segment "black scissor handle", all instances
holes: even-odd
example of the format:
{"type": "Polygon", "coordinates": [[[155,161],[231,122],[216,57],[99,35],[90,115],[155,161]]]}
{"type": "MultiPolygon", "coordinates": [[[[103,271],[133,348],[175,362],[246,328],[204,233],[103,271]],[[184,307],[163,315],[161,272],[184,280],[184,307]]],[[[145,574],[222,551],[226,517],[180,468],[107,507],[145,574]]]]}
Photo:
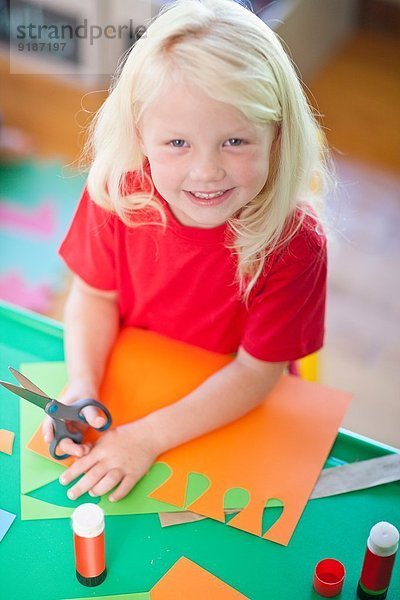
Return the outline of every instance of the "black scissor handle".
{"type": "MultiPolygon", "coordinates": [[[[77,418],[84,423],[88,424],[86,418],[82,413],[83,409],[89,406],[93,406],[102,412],[106,420],[106,424],[99,428],[91,427],[98,431],[104,431],[109,428],[112,422],[112,418],[110,413],[104,405],[98,401],[94,399],[89,398],[79,400],[69,407],[76,409],[77,413],[77,418]]],[[[68,418],[71,419],[71,417],[68,418]]]]}
{"type": "Polygon", "coordinates": [[[83,409],[89,406],[93,406],[100,410],[108,421],[100,428],[92,428],[98,431],[103,431],[110,427],[112,420],[111,414],[103,404],[96,400],[91,398],[81,399],[69,405],[64,404],[56,400],[53,400],[46,406],[45,411],[50,417],[56,420],[82,422],[89,425],[85,417],[82,413],[83,409]]]}
{"type": "Polygon", "coordinates": [[[52,418],[53,424],[54,437],[48,448],[52,457],[58,460],[62,460],[68,458],[69,454],[57,455],[57,449],[62,439],[66,438],[70,439],[79,445],[83,439],[83,435],[81,431],[70,431],[65,423],[69,422],[82,422],[88,425],[98,431],[103,431],[109,428],[112,422],[112,418],[110,413],[104,405],[95,399],[88,398],[79,400],[70,405],[64,404],[55,400],[50,401],[44,411],[52,418]],[[102,412],[108,421],[102,427],[98,428],[90,426],[82,412],[87,406],[93,406],[102,412]]]}
{"type": "Polygon", "coordinates": [[[53,419],[52,422],[53,428],[53,432],[54,436],[50,444],[49,449],[51,456],[57,460],[63,460],[70,457],[70,455],[66,453],[64,454],[58,454],[57,449],[61,441],[66,438],[71,439],[74,443],[80,444],[83,439],[83,435],[81,431],[70,431],[67,427],[64,421],[57,421],[53,419]]]}

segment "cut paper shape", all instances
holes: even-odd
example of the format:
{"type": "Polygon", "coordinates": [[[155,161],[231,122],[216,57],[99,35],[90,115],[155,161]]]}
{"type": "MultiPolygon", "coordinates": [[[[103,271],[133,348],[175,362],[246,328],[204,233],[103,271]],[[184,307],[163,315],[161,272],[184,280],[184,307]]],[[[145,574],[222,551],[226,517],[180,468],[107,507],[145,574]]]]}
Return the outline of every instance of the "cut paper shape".
{"type": "MultiPolygon", "coordinates": [[[[277,498],[284,503],[283,514],[263,537],[284,544],[288,543],[329,452],[351,396],[289,375],[281,378],[276,387],[261,406],[234,423],[166,453],[159,458],[173,470],[173,476],[150,496],[169,505],[190,510],[224,522],[223,500],[226,490],[236,487],[246,489],[250,496],[249,504],[228,523],[256,535],[261,535],[263,509],[269,498],[277,498]],[[211,481],[210,488],[199,498],[185,508],[186,484],[190,473],[202,473],[211,481]]],[[[152,411],[178,400],[200,385],[206,378],[230,362],[232,357],[215,353],[147,331],[130,328],[121,332],[110,356],[100,392],[100,400],[108,406],[116,425],[137,419],[152,411]]]]}
{"type": "Polygon", "coordinates": [[[156,513],[164,511],[171,512],[180,511],[178,507],[166,503],[149,497],[150,492],[160,485],[160,482],[166,481],[172,472],[169,467],[163,463],[155,463],[151,468],[147,475],[139,481],[129,495],[117,502],[110,502],[107,496],[103,496],[100,501],[99,505],[104,511],[106,515],[139,514],[143,514],[156,513]]]}
{"type": "MultiPolygon", "coordinates": [[[[206,519],[208,517],[189,511],[183,511],[179,512],[159,513],[159,520],[162,527],[166,527],[183,524],[186,524],[206,519]]],[[[248,502],[248,499],[242,494],[243,490],[237,490],[229,490],[234,493],[231,500],[235,498],[237,504],[233,503],[234,508],[227,508],[227,505],[231,505],[232,501],[226,503],[227,495],[225,495],[224,504],[224,508],[225,520],[227,520],[227,516],[235,514],[244,508],[248,502]]],[[[282,508],[282,502],[279,500],[271,498],[266,503],[265,508],[282,508]]]]}
{"type": "Polygon", "coordinates": [[[246,600],[248,597],[235,590],[223,581],[193,562],[182,556],[153,588],[150,593],[150,600],[176,600],[182,598],[190,598],[190,600],[203,600],[207,598],[218,600],[246,600]]]}
{"type": "Polygon", "coordinates": [[[0,429],[0,452],[2,452],[9,455],[12,455],[14,439],[15,437],[15,433],[11,431],[4,429],[0,429]]]}
{"type": "Polygon", "coordinates": [[[34,434],[27,444],[27,448],[33,452],[44,458],[64,467],[68,467],[73,464],[75,458],[70,457],[63,460],[62,463],[57,459],[52,456],[49,451],[49,446],[44,440],[42,432],[40,426],[34,434]]]}
{"type": "MultiPolygon", "coordinates": [[[[309,500],[318,499],[360,490],[400,480],[400,453],[394,453],[375,458],[325,469],[321,472],[309,500]]],[[[159,518],[162,527],[191,523],[207,517],[188,511],[173,513],[160,513],[159,518]]],[[[281,507],[280,501],[272,499],[268,503],[268,507],[281,507]]],[[[225,509],[225,515],[238,512],[239,509],[225,509]]]]}
{"type": "Polygon", "coordinates": [[[225,520],[221,498],[228,487],[236,486],[246,489],[250,495],[250,503],[228,523],[253,534],[261,536],[261,521],[266,498],[277,498],[283,502],[284,507],[283,514],[263,537],[282,544],[288,543],[308,499],[335,438],[346,408],[350,400],[349,396],[291,376],[281,378],[264,403],[246,416],[224,428],[187,444],[183,453],[180,448],[169,451],[163,458],[173,471],[173,476],[151,496],[181,506],[182,494],[188,472],[192,470],[207,474],[212,482],[209,490],[197,500],[187,507],[192,511],[221,521],[225,520]]]}
{"type": "Polygon", "coordinates": [[[68,498],[65,487],[60,485],[60,481],[56,480],[47,484],[40,488],[31,491],[28,495],[32,498],[38,499],[56,506],[75,509],[82,503],[89,503],[98,504],[100,501],[100,497],[91,497],[87,492],[74,501],[68,498]]]}
{"type": "Polygon", "coordinates": [[[0,508],[0,542],[2,541],[7,532],[11,526],[16,517],[16,515],[5,510],[0,508]]]}
{"type": "MultiPolygon", "coordinates": [[[[189,523],[192,523],[197,521],[206,519],[208,517],[187,511],[181,511],[183,512],[169,513],[159,513],[159,519],[161,527],[167,527],[189,523]]],[[[227,514],[227,511],[224,513],[227,514]]]]}
{"type": "MultiPolygon", "coordinates": [[[[183,511],[181,512],[159,513],[159,519],[161,527],[168,527],[176,525],[186,524],[206,519],[208,517],[189,511],[183,511]]],[[[282,503],[278,500],[270,499],[265,507],[266,508],[282,508],[282,503]]],[[[225,520],[231,515],[238,513],[243,508],[229,509],[224,508],[225,520]]]]}

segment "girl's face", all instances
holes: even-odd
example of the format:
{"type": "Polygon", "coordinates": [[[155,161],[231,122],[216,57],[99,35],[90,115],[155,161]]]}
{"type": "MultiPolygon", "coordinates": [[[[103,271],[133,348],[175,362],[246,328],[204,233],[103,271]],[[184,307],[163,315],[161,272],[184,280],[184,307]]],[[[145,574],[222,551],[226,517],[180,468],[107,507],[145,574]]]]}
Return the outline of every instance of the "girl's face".
{"type": "Polygon", "coordinates": [[[212,99],[197,87],[178,82],[167,89],[167,91],[150,104],[144,112],[139,127],[143,153],[148,157],[154,185],[163,198],[168,202],[173,213],[183,225],[202,228],[213,228],[224,223],[246,205],[261,191],[268,177],[270,154],[275,132],[275,125],[267,125],[261,130],[257,128],[237,109],[231,105],[212,99]]]}

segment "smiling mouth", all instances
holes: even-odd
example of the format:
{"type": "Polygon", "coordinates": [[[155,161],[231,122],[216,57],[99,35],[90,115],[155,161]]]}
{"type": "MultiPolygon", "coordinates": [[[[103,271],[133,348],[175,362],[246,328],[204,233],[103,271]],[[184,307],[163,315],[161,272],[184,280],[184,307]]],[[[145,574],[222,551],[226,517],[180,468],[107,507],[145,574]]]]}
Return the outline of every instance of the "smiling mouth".
{"type": "Polygon", "coordinates": [[[231,193],[234,191],[234,187],[226,190],[221,190],[213,192],[197,192],[185,191],[186,196],[194,203],[203,206],[215,206],[221,204],[230,197],[231,193]]]}
{"type": "Polygon", "coordinates": [[[228,190],[220,190],[222,191],[210,192],[189,192],[197,198],[204,199],[209,199],[218,197],[225,193],[228,190]]]}

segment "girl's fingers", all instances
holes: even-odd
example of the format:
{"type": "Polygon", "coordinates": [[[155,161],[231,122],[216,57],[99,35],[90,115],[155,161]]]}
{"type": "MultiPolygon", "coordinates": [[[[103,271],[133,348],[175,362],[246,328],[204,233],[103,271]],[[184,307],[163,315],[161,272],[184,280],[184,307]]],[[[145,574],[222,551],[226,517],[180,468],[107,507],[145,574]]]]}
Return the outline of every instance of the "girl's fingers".
{"type": "Polygon", "coordinates": [[[67,495],[69,499],[74,500],[76,499],[96,486],[97,482],[103,478],[105,474],[106,470],[103,464],[98,463],[91,468],[86,473],[73,487],[68,490],[67,495]]]}
{"type": "Polygon", "coordinates": [[[120,482],[123,477],[122,472],[118,469],[111,469],[102,479],[97,482],[95,486],[92,487],[89,493],[92,497],[100,496],[104,495],[115,487],[120,482]]]}
{"type": "Polygon", "coordinates": [[[96,407],[92,406],[87,406],[82,412],[85,418],[89,425],[97,429],[101,428],[106,424],[106,420],[103,415],[96,407]]]}
{"type": "Polygon", "coordinates": [[[83,456],[86,456],[90,451],[92,447],[92,444],[88,442],[82,445],[81,446],[83,450],[83,456]]]}
{"type": "Polygon", "coordinates": [[[90,469],[95,465],[97,460],[96,455],[95,448],[93,451],[88,453],[87,455],[74,462],[67,470],[63,472],[59,479],[59,480],[62,485],[67,485],[75,479],[90,469]]]}
{"type": "Polygon", "coordinates": [[[69,438],[63,438],[58,445],[56,450],[57,454],[68,454],[79,458],[84,456],[89,451],[85,447],[85,445],[77,444],[69,438]]]}
{"type": "Polygon", "coordinates": [[[54,433],[53,426],[51,418],[50,418],[46,416],[46,417],[42,424],[42,431],[43,437],[45,442],[49,444],[52,440],[54,436],[54,433]]]}
{"type": "Polygon", "coordinates": [[[126,475],[118,487],[112,493],[109,497],[110,502],[115,502],[120,500],[126,496],[132,489],[136,483],[135,478],[131,475],[126,475]]]}

